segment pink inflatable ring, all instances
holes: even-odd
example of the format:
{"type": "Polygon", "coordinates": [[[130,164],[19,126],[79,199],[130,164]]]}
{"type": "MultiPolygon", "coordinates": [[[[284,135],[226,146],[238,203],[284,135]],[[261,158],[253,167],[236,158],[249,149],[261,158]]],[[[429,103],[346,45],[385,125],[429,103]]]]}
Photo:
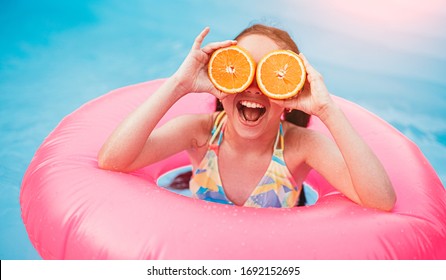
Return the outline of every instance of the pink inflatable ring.
{"type": "MultiPolygon", "coordinates": [[[[43,259],[446,259],[446,192],[434,170],[416,146],[388,124],[358,106],[339,98],[335,98],[356,128],[377,154],[388,171],[397,193],[398,200],[395,209],[390,213],[364,208],[350,201],[336,191],[314,172],[309,175],[306,182],[317,191],[319,198],[315,205],[288,209],[261,209],[230,206],[203,201],[176,194],[157,186],[155,182],[160,175],[177,167],[189,165],[187,156],[183,153],[130,174],[100,170],[97,164],[97,154],[104,141],[123,118],[162,84],[162,79],[118,89],[86,104],[65,118],[46,139],[36,153],[23,179],[20,200],[23,220],[32,243],[43,259]]],[[[191,94],[180,100],[166,115],[162,123],[178,114],[209,112],[213,110],[214,98],[207,94],[191,94]]],[[[309,127],[327,133],[317,119],[313,118],[309,127]]]]}

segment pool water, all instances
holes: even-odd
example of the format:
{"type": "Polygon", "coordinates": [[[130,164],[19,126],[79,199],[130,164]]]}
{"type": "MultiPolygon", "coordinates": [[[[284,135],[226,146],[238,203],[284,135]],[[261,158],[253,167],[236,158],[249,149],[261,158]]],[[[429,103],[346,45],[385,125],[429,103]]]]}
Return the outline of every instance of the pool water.
{"type": "Polygon", "coordinates": [[[252,22],[272,24],[289,31],[309,60],[322,75],[331,92],[359,104],[389,122],[418,145],[433,166],[444,185],[446,181],[446,53],[443,48],[446,44],[446,1],[432,0],[427,4],[421,0],[410,1],[392,0],[383,1],[323,0],[303,1],[282,0],[268,1],[152,1],[138,0],[134,1],[100,0],[58,1],[54,0],[32,1],[3,1],[0,13],[0,122],[0,259],[40,259],[28,238],[21,216],[19,202],[21,180],[37,148],[61,119],[84,103],[115,88],[171,75],[186,55],[196,35],[207,25],[212,30],[205,42],[230,39],[252,22]]]}

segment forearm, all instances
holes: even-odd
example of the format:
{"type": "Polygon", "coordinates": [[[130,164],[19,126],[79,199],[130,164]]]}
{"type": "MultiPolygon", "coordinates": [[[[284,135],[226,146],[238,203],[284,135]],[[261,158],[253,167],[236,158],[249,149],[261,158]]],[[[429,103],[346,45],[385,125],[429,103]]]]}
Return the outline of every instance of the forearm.
{"type": "Polygon", "coordinates": [[[335,141],[342,155],[350,175],[351,183],[356,193],[360,203],[364,205],[385,210],[389,210],[393,207],[395,200],[395,194],[391,183],[385,170],[380,161],[371,149],[358,134],[339,107],[334,103],[328,104],[320,118],[329,130],[335,141]]]}
{"type": "Polygon", "coordinates": [[[160,120],[176,101],[184,95],[176,79],[170,77],[155,93],[124,119],[107,140],[101,149],[98,156],[98,161],[101,168],[121,171],[125,171],[135,160],[140,154],[148,138],[160,120]]]}

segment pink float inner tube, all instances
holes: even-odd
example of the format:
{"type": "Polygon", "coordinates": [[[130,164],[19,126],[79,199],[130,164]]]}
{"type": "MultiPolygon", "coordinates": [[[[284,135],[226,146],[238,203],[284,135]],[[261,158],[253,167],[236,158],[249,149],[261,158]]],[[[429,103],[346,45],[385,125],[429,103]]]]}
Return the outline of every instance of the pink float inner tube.
{"type": "MultiPolygon", "coordinates": [[[[319,198],[314,205],[289,209],[262,209],[223,205],[179,195],[156,185],[157,178],[169,170],[190,164],[184,152],[130,174],[102,170],[98,168],[97,153],[112,131],[125,116],[154,92],[165,80],[156,80],[115,90],[86,104],[65,118],[45,140],[36,153],[23,179],[20,197],[22,216],[31,241],[43,259],[446,259],[446,192],[434,170],[416,146],[388,124],[360,107],[340,98],[335,98],[355,127],[380,158],[388,172],[397,192],[398,200],[393,212],[389,213],[361,207],[337,192],[316,172],[311,173],[305,181],[317,191],[319,198]]],[[[210,94],[189,94],[181,100],[164,116],[161,124],[179,114],[212,112],[216,101],[210,94]]],[[[328,133],[316,117],[310,122],[310,128],[328,133]]]]}

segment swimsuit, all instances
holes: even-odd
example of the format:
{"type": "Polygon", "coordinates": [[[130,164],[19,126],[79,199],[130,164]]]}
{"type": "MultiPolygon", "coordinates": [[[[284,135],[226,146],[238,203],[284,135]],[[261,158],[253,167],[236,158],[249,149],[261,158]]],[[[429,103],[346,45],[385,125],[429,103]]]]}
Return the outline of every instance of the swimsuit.
{"type": "MultiPolygon", "coordinates": [[[[297,186],[292,176],[285,163],[283,155],[284,139],[282,125],[281,123],[275,142],[272,159],[266,172],[243,206],[256,207],[261,208],[272,207],[283,208],[296,206],[301,188],[297,186]]],[[[215,121],[207,153],[198,167],[193,173],[190,183],[190,187],[193,197],[209,201],[233,205],[233,204],[227,197],[224,191],[218,168],[218,155],[219,147],[223,139],[223,133],[226,121],[225,113],[223,110],[217,117],[215,121]],[[217,136],[218,135],[217,143],[214,143],[217,136]]]]}

